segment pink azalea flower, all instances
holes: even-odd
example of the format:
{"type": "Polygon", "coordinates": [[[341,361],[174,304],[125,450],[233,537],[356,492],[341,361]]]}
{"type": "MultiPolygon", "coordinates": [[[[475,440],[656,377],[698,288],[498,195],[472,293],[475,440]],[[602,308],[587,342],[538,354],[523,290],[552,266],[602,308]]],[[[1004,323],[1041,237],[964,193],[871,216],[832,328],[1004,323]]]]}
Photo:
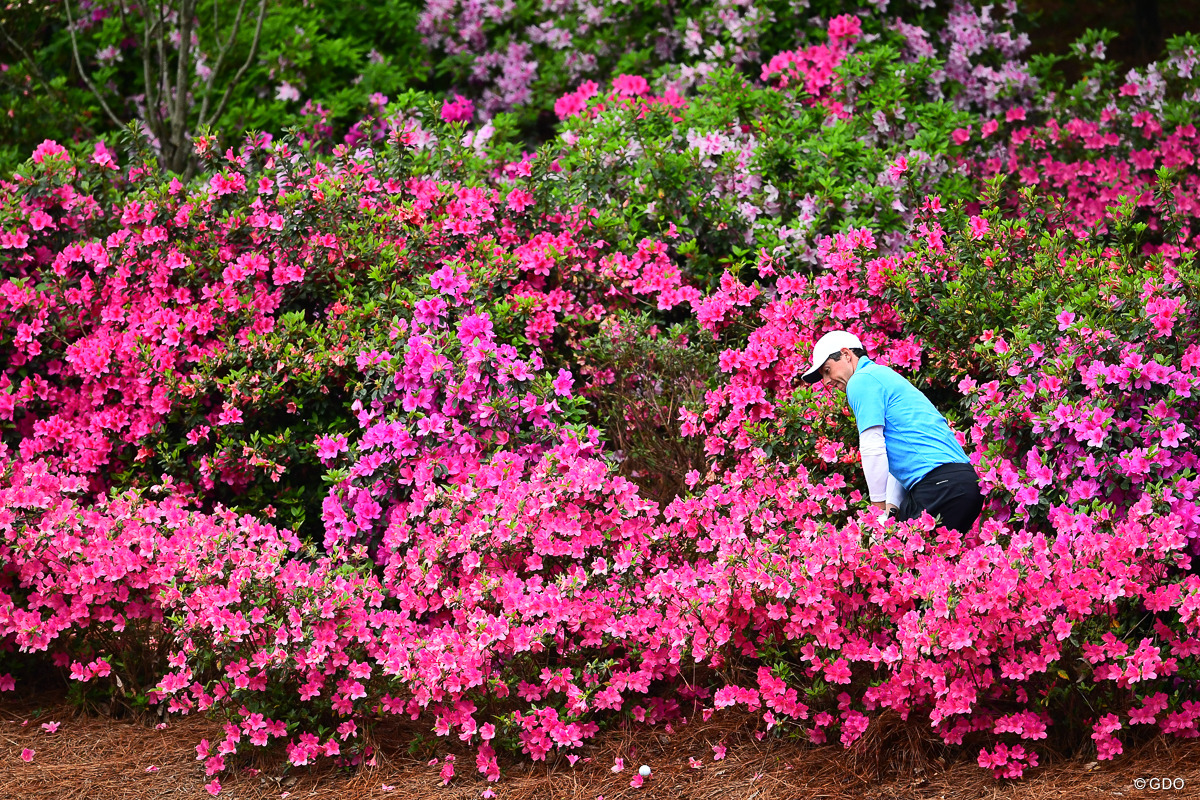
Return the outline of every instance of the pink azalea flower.
{"type": "Polygon", "coordinates": [[[94,164],[106,169],[117,169],[117,164],[113,154],[102,141],[97,141],[94,147],[93,154],[89,160],[94,164]]]}
{"type": "Polygon", "coordinates": [[[444,102],[441,111],[442,118],[447,122],[466,122],[471,120],[474,115],[474,105],[472,101],[456,93],[453,98],[444,102]]]}
{"type": "Polygon", "coordinates": [[[316,447],[316,453],[319,459],[324,463],[332,460],[337,457],[339,453],[348,452],[348,438],[344,435],[331,436],[324,434],[317,437],[314,443],[316,447]]]}
{"type": "Polygon", "coordinates": [[[970,233],[972,239],[978,240],[984,238],[990,229],[990,224],[987,219],[979,216],[972,216],[969,221],[970,233]]]}
{"type": "Polygon", "coordinates": [[[291,101],[298,101],[301,97],[299,89],[286,81],[282,81],[276,92],[275,99],[286,102],[291,101]]]}
{"type": "Polygon", "coordinates": [[[242,411],[226,401],[216,423],[223,426],[240,423],[243,421],[242,411]]]}
{"type": "Polygon", "coordinates": [[[42,209],[35,209],[29,216],[29,223],[31,228],[35,231],[40,231],[53,225],[53,218],[42,209]]]}
{"type": "Polygon", "coordinates": [[[46,139],[35,148],[32,157],[33,163],[43,163],[48,159],[59,159],[65,162],[69,162],[70,158],[66,150],[63,146],[52,140],[46,139]]]}
{"type": "Polygon", "coordinates": [[[633,97],[640,96],[646,93],[649,89],[648,83],[644,77],[623,74],[616,77],[613,81],[613,89],[618,92],[621,96],[628,97],[633,97]]]}
{"type": "Polygon", "coordinates": [[[851,42],[862,34],[862,24],[859,18],[850,14],[842,14],[831,19],[827,27],[827,32],[832,43],[839,43],[843,40],[851,42]]]}
{"type": "Polygon", "coordinates": [[[506,202],[507,208],[517,213],[521,213],[527,208],[534,204],[534,197],[532,193],[518,188],[514,188],[509,192],[506,202]]]}
{"type": "Polygon", "coordinates": [[[572,373],[566,369],[560,369],[557,377],[553,382],[553,389],[556,395],[562,397],[570,397],[572,393],[573,379],[572,373]]]}

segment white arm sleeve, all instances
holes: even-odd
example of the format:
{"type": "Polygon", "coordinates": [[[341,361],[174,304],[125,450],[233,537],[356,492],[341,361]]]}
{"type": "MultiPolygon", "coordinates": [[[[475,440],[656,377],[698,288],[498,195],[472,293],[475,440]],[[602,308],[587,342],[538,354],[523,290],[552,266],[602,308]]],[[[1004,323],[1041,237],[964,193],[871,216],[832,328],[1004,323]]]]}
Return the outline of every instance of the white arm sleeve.
{"type": "Polygon", "coordinates": [[[902,484],[889,472],[887,479],[886,501],[895,507],[899,508],[903,505],[904,499],[907,494],[902,484]]]}
{"type": "Polygon", "coordinates": [[[871,502],[878,502],[886,500],[889,474],[886,446],[882,425],[868,428],[860,433],[860,451],[863,468],[867,483],[871,502]]]}

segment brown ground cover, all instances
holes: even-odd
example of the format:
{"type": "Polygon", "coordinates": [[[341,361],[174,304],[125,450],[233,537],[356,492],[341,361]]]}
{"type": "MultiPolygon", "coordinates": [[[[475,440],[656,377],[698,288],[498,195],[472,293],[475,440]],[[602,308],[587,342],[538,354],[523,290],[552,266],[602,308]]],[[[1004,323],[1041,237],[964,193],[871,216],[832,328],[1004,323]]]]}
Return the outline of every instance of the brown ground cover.
{"type": "MultiPolygon", "coordinates": [[[[499,800],[553,798],[623,800],[661,798],[708,800],[823,800],[903,798],[939,800],[1151,797],[1200,798],[1200,741],[1157,738],[1109,762],[1095,763],[1079,757],[1055,756],[1020,781],[996,781],[965,752],[939,749],[918,728],[894,722],[873,727],[856,747],[845,751],[840,745],[817,747],[779,738],[754,739],[751,719],[728,717],[686,725],[667,734],[662,728],[607,732],[596,738],[573,768],[563,758],[551,764],[507,764],[501,783],[490,785],[499,800]],[[1155,777],[1184,781],[1184,789],[1158,790],[1136,788],[1135,779],[1155,777]],[[639,789],[629,784],[642,763],[652,766],[653,776],[639,789]],[[712,746],[723,742],[728,749],[724,760],[715,761],[712,746]],[[624,771],[612,773],[615,758],[624,758],[624,771]]],[[[58,696],[46,695],[0,703],[0,729],[4,766],[0,779],[0,799],[208,798],[203,771],[194,754],[199,740],[221,738],[219,724],[202,718],[178,718],[163,730],[143,721],[78,714],[58,696]],[[45,733],[40,726],[54,720],[61,724],[54,734],[45,733]],[[25,748],[36,751],[31,763],[20,760],[25,748]]],[[[378,730],[379,757],[375,766],[349,771],[330,768],[284,772],[278,758],[266,758],[223,778],[220,798],[345,800],[363,798],[478,798],[490,786],[474,775],[474,760],[466,751],[459,756],[459,778],[442,787],[437,768],[426,764],[431,753],[408,753],[417,728],[378,730]]]]}

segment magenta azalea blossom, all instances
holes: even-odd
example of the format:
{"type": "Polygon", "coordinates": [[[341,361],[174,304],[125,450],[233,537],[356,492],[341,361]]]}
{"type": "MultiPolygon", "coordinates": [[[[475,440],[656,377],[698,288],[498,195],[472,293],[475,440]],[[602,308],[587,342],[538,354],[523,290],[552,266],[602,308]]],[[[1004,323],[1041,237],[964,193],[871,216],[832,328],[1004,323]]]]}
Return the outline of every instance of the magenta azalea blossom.
{"type": "Polygon", "coordinates": [[[348,448],[348,438],[344,435],[331,436],[327,435],[321,435],[315,441],[317,457],[323,462],[327,462],[337,457],[339,453],[347,452],[348,448]]]}
{"type": "Polygon", "coordinates": [[[453,98],[444,102],[441,111],[441,115],[444,120],[448,122],[463,122],[470,121],[474,114],[474,105],[472,101],[461,95],[455,94],[453,98]]]}
{"type": "Polygon", "coordinates": [[[65,147],[52,140],[46,139],[33,151],[32,160],[36,163],[44,163],[47,159],[56,160],[69,161],[70,159],[65,147]]]}
{"type": "Polygon", "coordinates": [[[556,378],[553,382],[553,388],[556,395],[562,397],[570,397],[573,385],[573,377],[571,371],[564,369],[560,369],[556,378]]]}

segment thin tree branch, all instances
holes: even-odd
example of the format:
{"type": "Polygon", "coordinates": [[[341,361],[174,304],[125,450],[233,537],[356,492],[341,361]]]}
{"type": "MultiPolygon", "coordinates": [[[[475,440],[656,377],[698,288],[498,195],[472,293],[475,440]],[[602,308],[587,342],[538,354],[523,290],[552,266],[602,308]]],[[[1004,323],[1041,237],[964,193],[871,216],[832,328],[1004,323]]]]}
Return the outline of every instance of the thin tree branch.
{"type": "MultiPolygon", "coordinates": [[[[224,63],[225,58],[236,37],[239,30],[247,0],[240,0],[238,8],[229,38],[224,45],[219,47],[217,59],[207,80],[199,118],[202,122],[206,117],[215,81],[224,63]]],[[[218,29],[214,27],[214,40],[219,43],[218,29]]]]}
{"type": "Polygon", "coordinates": [[[97,99],[108,116],[119,127],[123,127],[123,123],[112,111],[84,69],[79,52],[74,22],[71,13],[71,0],[67,0],[65,4],[68,18],[68,28],[70,35],[74,60],[82,78],[89,89],[97,99]]]}
{"type": "Polygon", "coordinates": [[[168,118],[167,113],[162,110],[164,106],[169,109],[174,93],[170,78],[170,71],[165,44],[167,32],[166,7],[163,0],[159,0],[158,7],[158,17],[156,21],[156,34],[154,38],[158,56],[158,77],[157,82],[159,94],[154,112],[156,123],[155,135],[159,137],[161,145],[169,145],[169,140],[167,122],[168,118]]]}
{"type": "MultiPolygon", "coordinates": [[[[179,150],[186,150],[184,141],[189,113],[188,99],[191,75],[191,43],[194,21],[195,0],[183,0],[180,8],[181,20],[181,39],[177,65],[176,90],[174,109],[172,113],[171,140],[173,147],[179,150]]],[[[173,162],[177,171],[181,169],[178,155],[174,154],[173,162]]]]}
{"type": "Polygon", "coordinates": [[[128,22],[129,13],[126,7],[126,0],[120,0],[117,4],[122,30],[127,31],[129,27],[128,22]]]}
{"type": "Polygon", "coordinates": [[[157,135],[157,127],[153,117],[158,104],[159,98],[157,81],[151,81],[153,52],[151,41],[157,23],[152,25],[149,13],[150,9],[148,5],[142,11],[143,21],[144,19],[142,55],[144,82],[144,102],[148,128],[157,135]]]}
{"type": "Polygon", "coordinates": [[[240,81],[256,58],[257,50],[259,46],[266,9],[266,0],[260,0],[256,28],[250,52],[246,60],[229,84],[218,106],[206,123],[202,119],[202,124],[209,124],[220,117],[235,87],[240,81]]]}

